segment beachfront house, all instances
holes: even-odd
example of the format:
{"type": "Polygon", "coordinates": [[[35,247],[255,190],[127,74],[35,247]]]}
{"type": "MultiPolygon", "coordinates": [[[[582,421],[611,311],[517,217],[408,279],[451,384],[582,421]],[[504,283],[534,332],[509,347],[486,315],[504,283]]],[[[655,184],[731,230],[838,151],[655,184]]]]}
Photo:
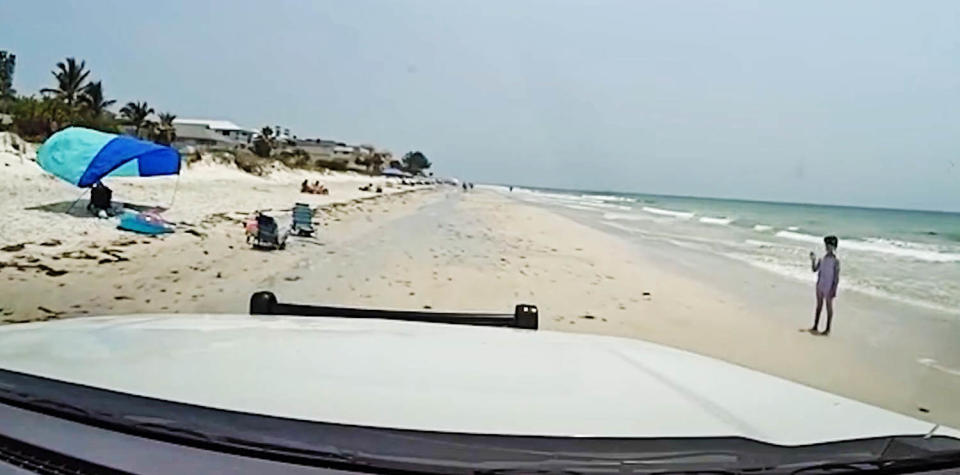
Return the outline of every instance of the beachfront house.
{"type": "Polygon", "coordinates": [[[334,150],[336,147],[346,145],[339,142],[321,139],[297,139],[293,142],[295,147],[301,149],[314,156],[332,158],[334,155],[334,150]]]}
{"type": "Polygon", "coordinates": [[[178,119],[173,120],[177,138],[175,142],[177,145],[230,146],[247,145],[251,143],[256,133],[255,130],[242,127],[230,121],[224,120],[192,119],[178,119]]]}
{"type": "Polygon", "coordinates": [[[377,151],[373,145],[351,145],[338,141],[317,138],[315,139],[296,139],[294,146],[308,153],[315,164],[323,166],[338,166],[344,169],[359,171],[368,171],[373,168],[368,160],[372,157],[378,157],[382,163],[384,157],[390,157],[389,151],[377,151]]]}
{"type": "Polygon", "coordinates": [[[354,155],[355,149],[354,147],[345,145],[338,145],[333,147],[332,152],[335,157],[348,158],[354,155]]]}

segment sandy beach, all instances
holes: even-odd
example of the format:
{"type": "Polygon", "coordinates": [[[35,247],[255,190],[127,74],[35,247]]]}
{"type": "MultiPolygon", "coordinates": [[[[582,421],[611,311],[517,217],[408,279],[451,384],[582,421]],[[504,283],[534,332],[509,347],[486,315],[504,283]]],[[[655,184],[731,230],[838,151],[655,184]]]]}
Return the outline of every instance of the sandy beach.
{"type": "MultiPolygon", "coordinates": [[[[116,229],[116,219],[96,219],[86,211],[87,198],[80,190],[41,170],[33,160],[34,149],[15,151],[8,145],[0,151],[0,168],[4,177],[0,192],[0,212],[6,217],[0,231],[0,322],[9,323],[94,314],[110,314],[144,312],[215,312],[225,289],[253,289],[256,282],[297,262],[297,255],[324,244],[315,238],[292,239],[288,251],[268,253],[254,250],[246,242],[242,224],[259,210],[276,217],[280,226],[289,226],[293,203],[303,202],[315,209],[321,236],[325,226],[336,227],[345,216],[384,211],[400,216],[410,202],[409,193],[418,187],[396,186],[383,178],[349,173],[322,173],[278,168],[265,177],[255,176],[225,164],[202,161],[185,168],[180,176],[143,179],[109,178],[115,201],[140,208],[164,207],[163,217],[177,226],[175,234],[145,236],[116,229]],[[331,191],[328,195],[303,194],[298,191],[303,180],[320,181],[331,191]],[[382,187],[383,193],[359,191],[359,187],[371,183],[382,187]],[[368,203],[378,204],[376,211],[368,203]]],[[[239,299],[233,310],[244,310],[246,297],[233,290],[225,300],[239,299]]]]}
{"type": "Polygon", "coordinates": [[[27,155],[7,151],[0,155],[0,168],[5,175],[0,193],[5,223],[0,232],[0,320],[9,323],[100,314],[153,313],[245,313],[251,292],[270,289],[286,302],[413,309],[511,311],[516,303],[533,303],[541,309],[541,329],[640,338],[715,357],[923,419],[960,427],[960,376],[942,368],[959,367],[955,322],[910,310],[910,322],[899,317],[909,309],[855,294],[841,296],[833,335],[819,338],[797,330],[811,325],[812,289],[735,262],[657,243],[637,241],[545,207],[519,202],[506,193],[478,188],[466,193],[454,187],[386,188],[381,195],[356,190],[359,185],[384,179],[345,174],[318,174],[280,169],[262,178],[219,164],[201,162],[185,170],[180,178],[110,181],[116,200],[146,205],[166,205],[176,188],[176,199],[164,216],[177,224],[177,232],[157,239],[121,232],[107,221],[64,210],[79,196],[78,190],[41,172],[27,155]],[[257,209],[284,216],[297,200],[317,208],[318,234],[312,238],[293,238],[285,251],[266,252],[251,249],[245,242],[241,222],[257,209]],[[330,196],[300,195],[298,185],[304,178],[323,181],[331,190],[330,196]]]}

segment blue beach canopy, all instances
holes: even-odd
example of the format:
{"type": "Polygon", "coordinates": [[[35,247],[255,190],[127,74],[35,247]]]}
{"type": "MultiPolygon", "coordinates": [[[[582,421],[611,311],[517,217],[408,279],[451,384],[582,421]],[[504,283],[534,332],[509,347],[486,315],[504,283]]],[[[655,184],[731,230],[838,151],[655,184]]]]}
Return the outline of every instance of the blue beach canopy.
{"type": "Polygon", "coordinates": [[[89,187],[101,180],[105,176],[154,176],[179,174],[181,162],[180,156],[176,149],[127,136],[123,136],[77,127],[70,127],[54,134],[45,141],[37,153],[37,161],[41,168],[70,183],[80,187],[89,187]]]}

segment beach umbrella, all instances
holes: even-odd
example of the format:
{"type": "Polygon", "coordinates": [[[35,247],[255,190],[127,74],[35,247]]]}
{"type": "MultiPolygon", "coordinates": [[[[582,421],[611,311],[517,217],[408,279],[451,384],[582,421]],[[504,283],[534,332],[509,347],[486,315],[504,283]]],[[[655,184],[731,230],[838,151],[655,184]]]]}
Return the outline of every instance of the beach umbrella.
{"type": "Polygon", "coordinates": [[[37,162],[41,168],[62,179],[79,187],[90,187],[106,176],[154,176],[179,174],[181,162],[180,156],[176,149],[127,136],[106,133],[79,127],[71,127],[56,133],[46,140],[37,152],[37,162]]]}

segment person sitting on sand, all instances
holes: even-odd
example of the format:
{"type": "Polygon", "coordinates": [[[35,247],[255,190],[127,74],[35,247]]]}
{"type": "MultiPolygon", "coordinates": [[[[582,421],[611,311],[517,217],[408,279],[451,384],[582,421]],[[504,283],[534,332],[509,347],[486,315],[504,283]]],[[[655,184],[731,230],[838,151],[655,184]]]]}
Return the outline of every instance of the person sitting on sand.
{"type": "Polygon", "coordinates": [[[833,316],[833,299],[835,298],[839,282],[840,262],[835,254],[838,244],[838,238],[834,236],[826,236],[824,240],[826,253],[822,259],[817,260],[814,252],[810,253],[812,271],[818,273],[816,288],[816,308],[814,325],[809,331],[814,334],[829,335],[833,316]],[[826,329],[821,333],[817,331],[822,308],[826,301],[827,314],[826,329]]]}
{"type": "Polygon", "coordinates": [[[105,218],[115,216],[115,212],[113,208],[112,199],[112,190],[99,181],[91,188],[91,197],[87,209],[90,213],[101,218],[105,218]]]}
{"type": "Polygon", "coordinates": [[[246,240],[248,243],[257,235],[258,231],[258,227],[257,216],[255,215],[250,217],[245,221],[244,225],[246,240]]]}
{"type": "Polygon", "coordinates": [[[301,185],[301,193],[320,194],[325,195],[330,193],[319,181],[315,181],[312,185],[306,179],[301,185]]]}

